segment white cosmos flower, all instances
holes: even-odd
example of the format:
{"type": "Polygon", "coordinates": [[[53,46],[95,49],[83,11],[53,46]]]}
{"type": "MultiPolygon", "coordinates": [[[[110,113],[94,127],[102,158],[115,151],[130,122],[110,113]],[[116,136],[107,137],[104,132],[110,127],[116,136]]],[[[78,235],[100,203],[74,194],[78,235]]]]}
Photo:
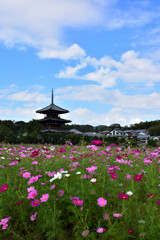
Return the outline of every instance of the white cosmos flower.
{"type": "Polygon", "coordinates": [[[61,173],[68,173],[67,169],[66,171],[61,171],[61,173]]]}
{"type": "Polygon", "coordinates": [[[53,145],[51,148],[50,146],[50,150],[53,150],[51,151],[55,150],[55,148],[53,145]]]}
{"type": "Polygon", "coordinates": [[[143,220],[139,220],[138,223],[145,223],[145,221],[143,220]]]}
{"type": "Polygon", "coordinates": [[[94,183],[98,180],[96,178],[92,178],[90,181],[93,183],[94,183]]]}
{"type": "Polygon", "coordinates": [[[62,177],[62,174],[58,172],[56,172],[58,173],[54,175],[55,177],[59,179],[63,178],[62,177]],[[55,176],[55,175],[56,175],[57,176],[55,176]]]}
{"type": "Polygon", "coordinates": [[[66,174],[63,176],[69,177],[70,175],[71,174],[66,174]]]}
{"type": "Polygon", "coordinates": [[[120,186],[123,186],[123,183],[116,183],[120,186]]]}
{"type": "Polygon", "coordinates": [[[81,174],[81,172],[76,172],[76,174],[81,174]]]}
{"type": "Polygon", "coordinates": [[[5,159],[5,157],[1,157],[1,159],[5,159]]]}
{"type": "Polygon", "coordinates": [[[54,181],[56,178],[55,177],[51,179],[50,178],[50,182],[54,181]]]}
{"type": "Polygon", "coordinates": [[[50,178],[50,182],[54,181],[56,179],[61,179],[62,178],[62,174],[58,172],[57,173],[53,175],[55,176],[51,179],[50,178]]]}
{"type": "Polygon", "coordinates": [[[134,195],[132,194],[134,193],[130,191],[129,190],[126,194],[130,196],[134,195]]]}

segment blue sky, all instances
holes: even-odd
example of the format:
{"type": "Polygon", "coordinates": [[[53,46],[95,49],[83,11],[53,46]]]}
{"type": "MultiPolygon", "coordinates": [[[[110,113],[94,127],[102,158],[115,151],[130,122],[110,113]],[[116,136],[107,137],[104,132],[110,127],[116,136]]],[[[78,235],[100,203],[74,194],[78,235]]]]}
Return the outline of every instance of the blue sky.
{"type": "Polygon", "coordinates": [[[117,122],[123,126],[145,121],[160,119],[160,4],[160,0],[61,0],[0,0],[0,120],[8,119],[18,121],[29,121],[33,119],[39,119],[43,117],[35,111],[50,104],[51,98],[51,89],[54,88],[54,104],[71,111],[63,117],[71,120],[73,124],[90,124],[94,126],[101,124],[108,125],[117,122]]]}

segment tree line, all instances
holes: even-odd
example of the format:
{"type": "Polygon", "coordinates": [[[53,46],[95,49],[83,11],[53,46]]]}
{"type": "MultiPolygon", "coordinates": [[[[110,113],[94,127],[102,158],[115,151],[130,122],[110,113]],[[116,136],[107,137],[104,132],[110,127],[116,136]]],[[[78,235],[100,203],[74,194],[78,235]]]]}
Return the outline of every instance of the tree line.
{"type": "MultiPolygon", "coordinates": [[[[42,125],[41,125],[39,120],[34,120],[34,119],[28,122],[20,121],[3,120],[0,120],[0,142],[19,143],[42,143],[51,141],[52,142],[56,142],[60,144],[66,140],[69,140],[71,137],[75,143],[76,142],[80,141],[80,137],[72,133],[73,134],[63,133],[43,133],[41,132],[42,128],[42,125]]],[[[82,132],[100,132],[106,130],[111,130],[115,127],[119,127],[122,130],[131,129],[135,130],[140,129],[144,129],[148,130],[149,134],[152,136],[160,136],[160,120],[155,120],[157,121],[149,121],[137,123],[129,126],[126,126],[122,127],[118,124],[113,124],[109,126],[101,125],[95,127],[91,125],[86,124],[86,125],[71,124],[67,124],[62,127],[66,130],[69,130],[74,128],[82,132]]],[[[86,141],[90,141],[89,140],[88,136],[86,136],[85,135],[86,141]]],[[[117,141],[115,137],[114,138],[114,142],[117,141]]]]}

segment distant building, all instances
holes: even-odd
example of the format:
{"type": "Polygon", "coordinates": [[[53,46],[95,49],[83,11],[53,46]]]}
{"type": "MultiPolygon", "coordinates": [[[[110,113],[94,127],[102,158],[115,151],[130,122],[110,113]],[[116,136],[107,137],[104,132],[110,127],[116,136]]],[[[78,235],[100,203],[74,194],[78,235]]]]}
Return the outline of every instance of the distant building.
{"type": "Polygon", "coordinates": [[[53,103],[53,88],[52,91],[51,104],[41,109],[36,111],[36,113],[45,114],[45,117],[42,119],[40,121],[43,127],[42,130],[42,132],[67,132],[60,126],[66,123],[72,122],[69,120],[63,119],[58,116],[60,114],[64,114],[69,112],[69,111],[62,108],[61,108],[53,103]]]}
{"type": "Polygon", "coordinates": [[[80,131],[76,129],[72,129],[68,131],[71,133],[73,133],[78,135],[82,135],[84,134],[80,131]]]}

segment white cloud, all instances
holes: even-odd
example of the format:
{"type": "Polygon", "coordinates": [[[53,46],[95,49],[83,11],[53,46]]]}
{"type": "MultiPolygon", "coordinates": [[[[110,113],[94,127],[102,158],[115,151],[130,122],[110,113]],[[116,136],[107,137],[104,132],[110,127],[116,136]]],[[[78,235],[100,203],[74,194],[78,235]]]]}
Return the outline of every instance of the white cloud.
{"type": "Polygon", "coordinates": [[[99,60],[93,58],[93,59],[89,57],[83,60],[83,62],[74,67],[69,66],[64,70],[57,75],[56,76],[60,78],[71,78],[85,80],[91,80],[96,82],[104,87],[111,87],[115,85],[120,80],[130,84],[135,83],[142,83],[147,85],[145,86],[151,86],[155,84],[153,83],[159,82],[160,76],[160,64],[153,61],[147,58],[139,57],[139,54],[132,50],[124,53],[121,57],[119,61],[117,61],[109,57],[104,57],[99,60]],[[90,65],[95,68],[95,71],[90,72],[84,75],[80,75],[80,70],[90,66],[90,65]]]}
{"type": "Polygon", "coordinates": [[[48,48],[44,49],[41,50],[38,54],[39,57],[42,58],[58,58],[64,60],[73,59],[75,60],[85,56],[85,52],[78,44],[75,44],[71,45],[71,46],[67,48],[53,49],[53,50],[48,48]]]}
{"type": "MultiPolygon", "coordinates": [[[[66,118],[72,120],[72,124],[89,124],[95,126],[103,124],[108,126],[114,123],[118,123],[122,126],[128,125],[128,126],[135,123],[138,123],[144,120],[145,119],[153,119],[154,113],[146,113],[142,111],[138,111],[133,109],[126,109],[115,107],[117,108],[113,108],[107,112],[106,113],[104,109],[104,113],[97,113],[90,110],[86,108],[78,108],[74,110],[67,114],[66,113],[66,118]]],[[[160,114],[156,115],[160,117],[160,114]]]]}
{"type": "Polygon", "coordinates": [[[0,107],[0,119],[5,120],[13,120],[18,121],[20,120],[25,121],[29,121],[33,119],[39,119],[43,118],[39,113],[39,115],[34,112],[38,109],[30,108],[21,107],[13,108],[8,108],[0,107]]]}
{"type": "Polygon", "coordinates": [[[45,95],[38,92],[33,92],[31,93],[27,90],[23,91],[17,92],[13,94],[12,94],[7,97],[8,100],[19,101],[24,102],[22,101],[27,101],[44,102],[48,100],[48,99],[45,95]]]}
{"type": "Polygon", "coordinates": [[[93,85],[83,85],[81,86],[77,86],[73,87],[71,86],[66,88],[58,89],[56,90],[56,94],[58,94],[56,98],[59,99],[63,100],[68,99],[74,101],[97,101],[100,103],[111,105],[116,107],[125,108],[149,109],[157,109],[157,111],[160,107],[160,93],[154,92],[150,94],[142,95],[143,94],[135,95],[127,95],[121,92],[117,89],[113,90],[107,90],[102,87],[103,86],[93,85]]]}
{"type": "Polygon", "coordinates": [[[0,39],[6,46],[11,47],[18,45],[18,49],[26,49],[25,46],[32,46],[38,51],[38,55],[42,58],[59,58],[64,60],[69,59],[76,59],[85,55],[85,51],[76,43],[65,44],[65,30],[67,29],[95,27],[100,27],[112,29],[120,28],[126,26],[132,27],[139,26],[152,22],[155,18],[158,19],[159,15],[158,11],[153,5],[152,12],[150,7],[146,6],[140,2],[139,1],[137,6],[133,1],[131,5],[127,3],[123,8],[120,7],[118,0],[66,0],[33,0],[23,0],[19,1],[15,0],[0,0],[0,39]]]}
{"type": "Polygon", "coordinates": [[[101,5],[92,1],[88,0],[58,0],[60,1],[52,0],[33,0],[23,0],[19,1],[13,0],[5,0],[4,2],[0,1],[0,40],[5,43],[8,47],[12,47],[16,45],[28,45],[34,47],[38,50],[38,55],[43,58],[59,58],[65,60],[70,58],[75,59],[85,55],[84,50],[77,44],[71,44],[71,46],[64,46],[64,40],[63,30],[65,27],[69,27],[74,28],[78,27],[94,25],[101,21],[101,14],[99,9],[101,5]]]}

